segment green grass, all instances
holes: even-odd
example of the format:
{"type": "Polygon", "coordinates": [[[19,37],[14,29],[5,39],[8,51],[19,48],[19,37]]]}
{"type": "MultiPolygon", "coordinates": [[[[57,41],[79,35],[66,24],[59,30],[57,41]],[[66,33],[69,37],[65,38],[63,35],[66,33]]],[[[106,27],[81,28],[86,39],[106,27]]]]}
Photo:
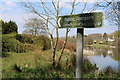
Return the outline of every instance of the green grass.
{"type": "Polygon", "coordinates": [[[33,68],[35,63],[34,54],[30,52],[28,53],[17,53],[9,52],[7,53],[11,55],[10,56],[3,58],[2,61],[3,65],[2,63],[2,69],[6,71],[8,71],[12,70],[13,65],[16,64],[20,64],[21,65],[25,63],[31,63],[29,64],[33,65],[33,68]]]}
{"type": "Polygon", "coordinates": [[[92,44],[93,47],[108,47],[108,45],[104,44],[92,44]]]}
{"type": "MultiPolygon", "coordinates": [[[[61,67],[60,69],[52,70],[51,61],[51,50],[41,51],[36,49],[34,52],[22,53],[16,53],[10,52],[6,53],[11,55],[7,57],[4,57],[2,60],[2,66],[3,78],[12,78],[23,77],[21,78],[28,77],[30,78],[39,77],[39,76],[39,72],[42,76],[48,78],[46,77],[50,77],[51,78],[56,76],[57,77],[64,77],[62,78],[68,77],[72,78],[74,77],[74,73],[75,69],[74,68],[70,70],[69,70],[66,68],[64,67],[68,64],[65,63],[65,59],[66,55],[63,55],[63,57],[61,63],[62,63],[60,67],[61,67]],[[18,67],[24,67],[27,63],[28,67],[24,69],[25,68],[20,68],[24,71],[22,72],[18,72],[14,69],[15,67],[15,63],[17,66],[18,67]],[[41,68],[44,73],[47,73],[43,75],[41,71],[41,74],[39,70],[41,70],[41,68]],[[33,74],[36,73],[38,74],[38,75],[33,74]],[[65,66],[63,65],[66,64],[65,66]],[[29,72],[30,74],[27,73],[29,72]],[[34,76],[29,76],[32,75],[34,76]]],[[[57,56],[55,57],[58,57],[59,53],[60,52],[57,52],[57,56]]]]}
{"type": "MultiPolygon", "coordinates": [[[[15,53],[9,52],[7,53],[11,55],[10,56],[2,58],[1,57],[0,60],[2,59],[2,68],[3,78],[74,78],[75,76],[75,68],[77,67],[72,66],[75,62],[75,59],[72,54],[64,53],[63,57],[61,61],[61,64],[59,69],[52,69],[51,62],[51,50],[41,51],[38,49],[37,48],[34,52],[20,53],[15,53]],[[15,70],[15,65],[16,63],[16,67],[21,69],[23,71],[19,72],[16,68],[15,70]],[[26,63],[29,66],[25,67],[26,63]],[[71,69],[70,67],[71,66],[71,69]]],[[[98,68],[94,65],[93,65],[86,60],[82,63],[84,63],[84,73],[83,77],[86,78],[114,78],[112,77],[118,78],[116,77],[120,78],[115,74],[117,73],[113,73],[109,68],[104,74],[104,72],[99,74],[100,75],[94,75],[96,74],[95,72],[97,69],[98,68]]],[[[56,59],[57,59],[59,55],[59,51],[57,51],[56,55],[57,53],[56,59]]]]}
{"type": "Polygon", "coordinates": [[[51,54],[51,50],[43,51],[39,51],[41,50],[37,51],[31,52],[22,53],[18,53],[8,52],[7,53],[11,55],[7,57],[4,57],[2,60],[3,65],[1,66],[3,66],[3,70],[7,70],[6,71],[13,69],[11,68],[14,64],[18,64],[21,65],[26,63],[32,65],[34,69],[35,66],[36,68],[36,64],[39,64],[35,62],[40,61],[40,65],[47,64],[49,63],[50,65],[50,60],[51,56],[50,58],[51,54]]]}

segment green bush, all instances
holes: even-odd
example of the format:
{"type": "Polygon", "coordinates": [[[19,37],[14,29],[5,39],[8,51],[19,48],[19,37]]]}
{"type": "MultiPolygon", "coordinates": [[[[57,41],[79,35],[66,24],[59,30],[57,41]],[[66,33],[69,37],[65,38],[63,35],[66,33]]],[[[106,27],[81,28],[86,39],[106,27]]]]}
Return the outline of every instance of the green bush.
{"type": "Polygon", "coordinates": [[[72,53],[70,56],[70,62],[75,69],[76,66],[76,55],[72,53]]]}
{"type": "Polygon", "coordinates": [[[83,71],[84,75],[86,73],[93,73],[97,70],[99,69],[97,67],[95,63],[93,66],[93,63],[92,65],[88,59],[83,59],[83,71]]]}
{"type": "Polygon", "coordinates": [[[18,65],[20,64],[14,64],[13,69],[14,70],[18,72],[26,72],[31,71],[32,67],[31,69],[31,65],[30,65],[26,63],[27,64],[18,65]]]}
{"type": "Polygon", "coordinates": [[[62,73],[64,72],[61,73],[55,70],[50,70],[47,68],[39,68],[41,67],[37,68],[31,68],[29,64],[25,64],[19,65],[20,64],[16,64],[13,66],[13,70],[16,72],[9,74],[10,73],[7,74],[9,78],[35,78],[33,79],[37,78],[35,79],[42,78],[57,78],[57,79],[58,80],[58,78],[68,78],[72,77],[74,77],[68,74],[62,73]]]}
{"type": "Polygon", "coordinates": [[[11,52],[22,53],[28,51],[32,51],[36,48],[35,45],[38,45],[36,46],[43,50],[46,50],[50,48],[50,39],[46,36],[43,35],[39,36],[28,35],[20,34],[4,34],[6,35],[2,35],[2,51],[5,52],[11,52]]]}
{"type": "Polygon", "coordinates": [[[2,47],[2,51],[5,52],[18,52],[16,53],[21,52],[19,53],[24,52],[25,52],[23,45],[18,41],[15,39],[3,39],[2,44],[3,42],[2,47]]]}
{"type": "Polygon", "coordinates": [[[5,52],[11,52],[22,53],[27,51],[32,50],[34,49],[32,45],[28,44],[24,44],[19,42],[19,41],[15,39],[15,34],[13,37],[13,33],[12,35],[4,35],[2,39],[2,51],[5,52]]]}
{"type": "Polygon", "coordinates": [[[50,44],[50,40],[47,36],[43,35],[37,36],[25,34],[20,34],[22,35],[18,34],[16,35],[16,39],[20,41],[21,43],[25,43],[37,45],[37,47],[39,47],[43,50],[45,50],[50,49],[51,45],[50,44]]]}
{"type": "Polygon", "coordinates": [[[15,37],[17,40],[21,41],[22,37],[22,35],[20,34],[16,34],[15,37]]]}
{"type": "Polygon", "coordinates": [[[2,57],[7,57],[11,55],[6,52],[2,52],[2,57]]]}
{"type": "Polygon", "coordinates": [[[25,43],[32,44],[33,42],[33,40],[32,39],[36,36],[32,35],[22,34],[17,34],[16,37],[16,39],[20,41],[21,43],[25,43]]]}
{"type": "Polygon", "coordinates": [[[2,39],[16,39],[16,35],[18,34],[15,33],[11,33],[13,34],[6,34],[2,35],[2,39]]]}
{"type": "Polygon", "coordinates": [[[46,36],[43,35],[39,36],[33,39],[33,43],[36,45],[41,47],[43,51],[44,50],[50,49],[51,45],[50,44],[50,39],[46,36]]]}
{"type": "Polygon", "coordinates": [[[30,44],[23,44],[25,45],[22,44],[25,50],[28,51],[33,51],[35,48],[35,46],[30,44]]]}

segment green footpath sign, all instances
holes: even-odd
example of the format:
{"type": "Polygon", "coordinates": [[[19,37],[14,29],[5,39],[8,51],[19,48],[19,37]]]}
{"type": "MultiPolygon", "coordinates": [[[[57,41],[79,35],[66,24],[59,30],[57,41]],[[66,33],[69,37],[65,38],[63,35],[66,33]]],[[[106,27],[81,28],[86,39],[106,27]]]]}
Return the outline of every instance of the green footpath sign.
{"type": "Polygon", "coordinates": [[[59,28],[88,28],[101,27],[102,26],[103,14],[102,12],[92,12],[94,13],[89,13],[79,14],[73,15],[59,16],[59,21],[58,19],[59,24],[59,28]]]}

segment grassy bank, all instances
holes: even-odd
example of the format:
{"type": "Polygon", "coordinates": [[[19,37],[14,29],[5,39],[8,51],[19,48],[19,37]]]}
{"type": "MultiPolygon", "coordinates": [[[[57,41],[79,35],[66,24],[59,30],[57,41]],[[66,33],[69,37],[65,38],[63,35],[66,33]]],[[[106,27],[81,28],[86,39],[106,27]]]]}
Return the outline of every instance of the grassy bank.
{"type": "Polygon", "coordinates": [[[61,64],[58,68],[54,70],[53,68],[52,70],[51,61],[51,50],[41,51],[39,50],[37,51],[25,53],[14,53],[10,52],[6,54],[10,54],[9,55],[8,57],[4,57],[2,60],[2,64],[3,68],[2,67],[3,78],[55,78],[53,77],[58,78],[62,77],[65,78],[72,78],[76,75],[74,75],[75,68],[72,64],[68,64],[70,63],[70,59],[71,59],[68,55],[69,54],[65,54],[62,59],[61,64]],[[69,57],[69,59],[67,58],[69,57]]]}
{"type": "MultiPolygon", "coordinates": [[[[54,69],[52,69],[51,62],[51,50],[41,51],[39,50],[37,51],[25,53],[14,53],[10,52],[6,54],[10,54],[9,55],[8,57],[4,57],[2,60],[3,70],[2,68],[3,78],[74,78],[75,76],[75,58],[73,54],[71,54],[65,53],[63,56],[61,63],[58,68],[54,69]]],[[[116,79],[120,78],[117,73],[114,73],[109,67],[106,71],[97,73],[95,72],[99,69],[95,66],[97,65],[92,65],[88,60],[84,59],[83,64],[83,78],[118,78],[116,79]]],[[[57,55],[59,55],[59,51],[58,50],[57,55]]]]}

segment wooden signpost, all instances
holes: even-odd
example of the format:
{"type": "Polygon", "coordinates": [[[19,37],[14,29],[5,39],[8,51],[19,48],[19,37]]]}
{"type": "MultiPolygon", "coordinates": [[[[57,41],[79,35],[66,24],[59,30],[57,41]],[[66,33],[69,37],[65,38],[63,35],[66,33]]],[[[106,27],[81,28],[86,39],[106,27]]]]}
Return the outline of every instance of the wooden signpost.
{"type": "Polygon", "coordinates": [[[83,40],[84,36],[84,28],[90,28],[101,27],[103,22],[102,19],[103,21],[103,13],[101,12],[96,12],[92,13],[88,13],[80,14],[73,15],[59,16],[59,21],[58,19],[59,27],[60,28],[77,28],[77,38],[76,42],[77,40],[76,45],[76,78],[82,78],[82,64],[83,54],[83,50],[84,38],[83,40]]]}
{"type": "Polygon", "coordinates": [[[103,14],[100,12],[95,12],[93,13],[89,13],[79,14],[73,15],[59,16],[59,21],[58,19],[59,23],[59,28],[91,28],[98,27],[102,26],[102,18],[103,14]]]}

